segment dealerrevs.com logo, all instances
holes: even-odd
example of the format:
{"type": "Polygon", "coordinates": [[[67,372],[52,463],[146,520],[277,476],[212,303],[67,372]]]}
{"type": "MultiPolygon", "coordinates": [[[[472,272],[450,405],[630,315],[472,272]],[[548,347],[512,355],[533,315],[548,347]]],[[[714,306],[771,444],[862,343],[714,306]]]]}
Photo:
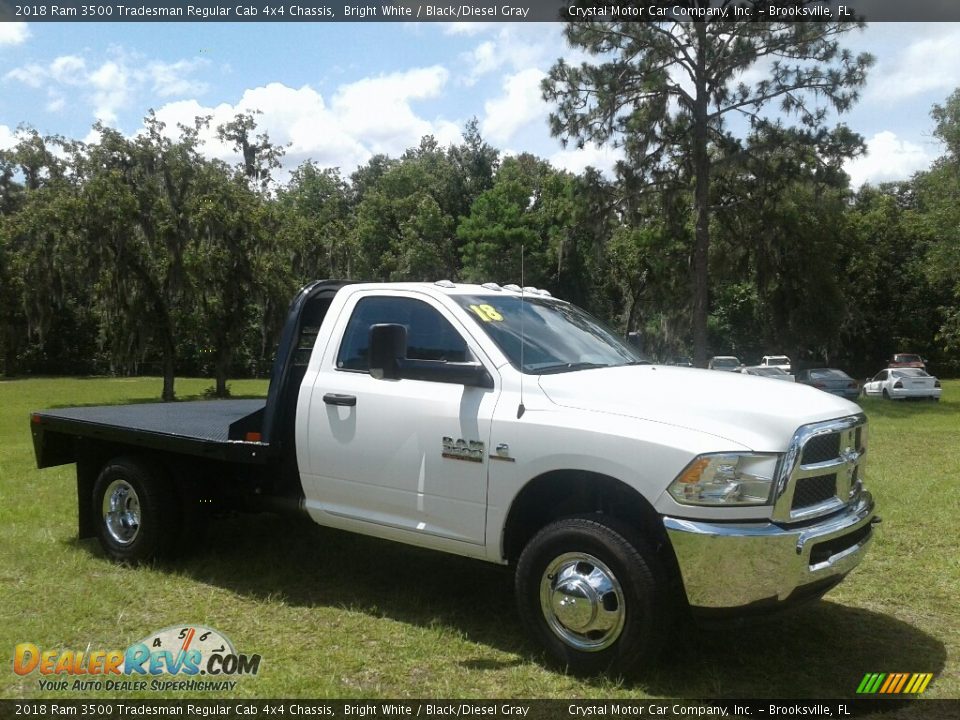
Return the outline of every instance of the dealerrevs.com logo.
{"type": "Polygon", "coordinates": [[[32,643],[20,643],[15,647],[13,667],[15,674],[23,676],[37,674],[40,689],[46,691],[73,690],[103,690],[123,692],[148,690],[227,691],[236,688],[238,676],[257,676],[261,661],[260,654],[239,654],[225,635],[209,627],[185,624],[166,628],[151,634],[123,650],[59,650],[43,649],[32,643]]]}

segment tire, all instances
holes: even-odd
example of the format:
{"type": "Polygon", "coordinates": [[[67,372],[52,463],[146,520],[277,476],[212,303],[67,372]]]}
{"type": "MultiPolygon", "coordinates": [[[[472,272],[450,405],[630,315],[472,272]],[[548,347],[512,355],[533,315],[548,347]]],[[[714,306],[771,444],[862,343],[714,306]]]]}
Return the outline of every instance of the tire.
{"type": "Polygon", "coordinates": [[[889,392],[884,388],[882,392],[882,397],[887,400],[891,399],[890,396],[889,392]]]}
{"type": "Polygon", "coordinates": [[[110,461],[102,470],[95,483],[92,500],[92,507],[100,543],[107,555],[121,563],[140,564],[170,557],[176,549],[180,517],[180,512],[172,484],[163,472],[148,466],[138,458],[120,457],[110,461]]]}
{"type": "Polygon", "coordinates": [[[546,526],[535,535],[522,552],[516,568],[516,590],[519,613],[529,632],[545,647],[552,659],[565,669],[577,675],[593,675],[605,672],[620,674],[640,671],[657,658],[668,633],[671,617],[666,574],[647,544],[611,518],[595,515],[563,519],[546,526]]]}

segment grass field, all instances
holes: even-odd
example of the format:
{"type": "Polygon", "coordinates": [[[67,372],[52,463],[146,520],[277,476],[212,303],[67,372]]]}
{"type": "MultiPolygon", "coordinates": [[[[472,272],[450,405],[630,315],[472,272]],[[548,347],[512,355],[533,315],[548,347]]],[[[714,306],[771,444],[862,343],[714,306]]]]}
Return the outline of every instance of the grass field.
{"type": "MultiPolygon", "coordinates": [[[[511,573],[498,567],[346,534],[271,515],[217,520],[201,553],[173,565],[131,569],[104,559],[95,541],[77,541],[73,466],[36,471],[28,425],[28,411],[55,405],[111,403],[150,399],[159,395],[158,379],[33,379],[0,382],[0,652],[9,659],[0,674],[0,698],[51,697],[38,688],[37,674],[21,678],[10,669],[15,644],[28,641],[48,649],[122,649],[158,629],[185,622],[212,626],[230,637],[240,652],[262,654],[260,676],[239,682],[235,697],[620,698],[850,697],[866,672],[934,672],[926,697],[960,698],[960,540],[960,381],[945,382],[942,403],[864,402],[871,424],[868,481],[884,521],[865,563],[822,601],[771,619],[680,632],[652,676],[584,681],[547,669],[537,647],[526,638],[514,611],[511,573]]],[[[201,394],[210,381],[177,380],[180,397],[201,394]]],[[[265,394],[265,382],[232,382],[234,395],[265,394]]],[[[60,697],[117,697],[107,691],[55,694],[60,697]]]]}

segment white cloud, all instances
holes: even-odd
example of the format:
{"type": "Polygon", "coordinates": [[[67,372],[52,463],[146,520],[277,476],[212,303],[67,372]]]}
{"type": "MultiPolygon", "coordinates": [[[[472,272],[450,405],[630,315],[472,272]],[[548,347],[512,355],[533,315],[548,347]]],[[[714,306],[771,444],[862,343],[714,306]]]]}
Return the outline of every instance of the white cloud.
{"type": "Polygon", "coordinates": [[[82,140],[83,143],[90,145],[101,142],[102,138],[102,133],[92,126],[86,135],[82,140]]]}
{"type": "Polygon", "coordinates": [[[261,111],[255,118],[258,133],[266,132],[274,144],[287,146],[283,167],[288,171],[309,159],[325,167],[340,167],[348,171],[367,161],[375,152],[396,156],[417,143],[423,135],[433,134],[442,146],[460,141],[462,125],[441,118],[426,120],[415,113],[411,104],[418,100],[430,99],[440,92],[447,78],[446,71],[436,66],[365,79],[341,86],[328,104],[320,93],[309,86],[292,88],[278,82],[246,90],[236,103],[207,107],[194,100],[171,102],[156,110],[157,118],[167,124],[167,132],[175,136],[178,122],[190,126],[196,116],[211,115],[210,129],[201,134],[207,154],[235,164],[239,159],[232,149],[215,138],[215,128],[232,120],[239,113],[261,111]]]}
{"type": "Polygon", "coordinates": [[[471,36],[486,32],[491,29],[499,26],[499,24],[494,22],[485,22],[479,21],[477,22],[458,22],[442,23],[443,31],[445,35],[462,35],[471,36]]]}
{"type": "Polygon", "coordinates": [[[49,66],[49,76],[53,78],[58,83],[70,85],[81,85],[85,83],[87,78],[87,68],[85,60],[77,56],[69,55],[56,58],[49,66]]]}
{"type": "MultiPolygon", "coordinates": [[[[14,80],[34,88],[38,88],[42,86],[47,74],[45,68],[36,64],[30,64],[25,66],[8,71],[4,76],[4,80],[14,80]]],[[[1,28],[3,23],[0,23],[1,28]]]]}
{"type": "Polygon", "coordinates": [[[890,59],[881,59],[872,75],[866,95],[869,99],[888,103],[901,100],[930,91],[938,90],[948,92],[960,85],[960,29],[953,27],[948,32],[932,37],[925,37],[915,40],[890,59]]]}
{"type": "MultiPolygon", "coordinates": [[[[564,47],[561,27],[556,24],[547,24],[537,23],[532,25],[516,24],[500,25],[498,31],[492,39],[485,40],[471,50],[460,55],[460,60],[467,67],[466,76],[460,81],[467,85],[473,85],[479,77],[507,67],[515,73],[532,68],[547,69],[557,58],[557,52],[564,47]]],[[[582,55],[568,50],[566,58],[568,62],[579,62],[582,55]]]]}
{"type": "Polygon", "coordinates": [[[433,131],[431,123],[417,116],[411,108],[411,101],[438,97],[448,78],[448,71],[439,65],[360,80],[340,87],[332,99],[332,111],[352,135],[364,137],[372,152],[396,152],[398,147],[404,148],[417,144],[421,137],[433,131]]]}
{"type": "Polygon", "coordinates": [[[33,63],[11,70],[4,75],[5,80],[19,82],[33,88],[46,87],[50,101],[47,105],[48,110],[56,113],[66,108],[66,97],[78,97],[89,106],[94,118],[115,126],[121,111],[135,107],[144,95],[163,98],[201,95],[208,89],[207,84],[193,79],[194,75],[210,63],[202,58],[172,62],[150,61],[136,54],[130,54],[115,48],[110,59],[96,61],[77,55],[62,55],[45,65],[33,63]],[[69,87],[70,93],[61,92],[69,87]]]}
{"type": "Polygon", "coordinates": [[[14,133],[8,126],[0,124],[0,149],[7,149],[13,147],[17,141],[14,133]]]}
{"type": "Polygon", "coordinates": [[[207,91],[208,87],[207,83],[190,79],[190,75],[208,64],[204,59],[196,60],[181,60],[173,63],[153,62],[148,65],[147,69],[152,81],[152,90],[162,97],[194,95],[201,95],[207,91]]]}
{"type": "Polygon", "coordinates": [[[612,177],[614,167],[623,157],[622,149],[608,146],[600,147],[591,142],[586,142],[583,148],[568,148],[557,152],[549,158],[551,164],[555,167],[567,170],[573,173],[578,174],[582,172],[589,166],[596,168],[609,177],[612,177]]]}
{"type": "Polygon", "coordinates": [[[29,38],[31,34],[26,23],[20,22],[0,22],[0,46],[7,45],[18,45],[23,43],[29,38]]]}
{"type": "Polygon", "coordinates": [[[255,116],[257,134],[266,133],[274,145],[287,145],[286,158],[288,167],[294,167],[304,160],[310,158],[325,166],[344,165],[353,166],[366,160],[369,154],[365,148],[341,129],[317,92],[306,86],[296,89],[278,83],[247,90],[236,104],[223,103],[214,107],[206,107],[194,100],[172,102],[156,110],[156,117],[166,124],[168,133],[172,136],[178,135],[177,124],[192,126],[195,117],[211,115],[210,128],[200,134],[204,141],[206,154],[231,163],[239,162],[239,158],[233,149],[216,139],[216,128],[233,120],[237,114],[262,110],[262,114],[255,116]]]}
{"type": "Polygon", "coordinates": [[[867,151],[865,155],[847,162],[843,168],[850,175],[852,186],[858,187],[867,182],[874,184],[889,181],[907,180],[915,172],[925,169],[935,159],[924,148],[907,140],[899,139],[897,135],[890,131],[881,131],[867,141],[867,151]]]}
{"type": "Polygon", "coordinates": [[[478,77],[493,71],[500,67],[504,61],[502,56],[497,51],[497,44],[493,41],[485,41],[469,52],[462,55],[462,59],[470,65],[471,69],[469,74],[463,81],[468,85],[473,85],[478,77]]]}
{"type": "Polygon", "coordinates": [[[127,68],[109,60],[88,76],[88,80],[93,89],[94,114],[97,119],[112,125],[117,123],[117,111],[127,106],[130,102],[132,94],[131,81],[131,75],[127,68]]]}
{"type": "Polygon", "coordinates": [[[58,92],[53,90],[48,90],[48,100],[46,106],[45,106],[48,112],[57,113],[63,110],[66,106],[66,98],[58,92]]]}
{"type": "Polygon", "coordinates": [[[485,103],[485,116],[481,124],[482,134],[496,142],[508,142],[516,132],[526,125],[533,123],[543,124],[548,113],[548,107],[541,97],[540,83],[545,76],[544,72],[536,68],[531,68],[507,77],[503,84],[504,94],[485,103]]]}

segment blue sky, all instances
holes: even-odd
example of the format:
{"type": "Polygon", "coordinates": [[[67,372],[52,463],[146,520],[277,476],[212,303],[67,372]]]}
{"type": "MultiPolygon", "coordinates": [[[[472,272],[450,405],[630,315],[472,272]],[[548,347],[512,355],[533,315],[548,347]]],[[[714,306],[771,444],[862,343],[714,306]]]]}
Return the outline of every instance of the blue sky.
{"type": "MultiPolygon", "coordinates": [[[[350,172],[377,151],[397,155],[430,132],[444,144],[457,141],[465,121],[477,116],[485,139],[505,152],[531,151],[575,172],[590,164],[609,169],[616,155],[603,147],[566,151],[549,134],[546,119],[549,109],[539,97],[539,81],[556,58],[578,59],[564,43],[560,23],[356,23],[209,23],[0,23],[0,148],[12,144],[17,125],[24,122],[44,133],[92,140],[91,125],[98,119],[131,135],[137,131],[149,107],[171,126],[200,114],[213,114],[214,124],[229,120],[238,111],[260,108],[260,125],[276,142],[289,143],[287,168],[309,159],[350,172]]],[[[930,108],[960,85],[960,25],[925,23],[879,23],[847,38],[845,45],[878,57],[860,103],[840,119],[867,139],[870,153],[847,166],[855,184],[905,178],[941,154],[931,134],[930,108]]],[[[228,150],[209,139],[209,154],[230,160],[228,150]]],[[[763,68],[754,68],[747,79],[762,77],[763,68]]]]}

